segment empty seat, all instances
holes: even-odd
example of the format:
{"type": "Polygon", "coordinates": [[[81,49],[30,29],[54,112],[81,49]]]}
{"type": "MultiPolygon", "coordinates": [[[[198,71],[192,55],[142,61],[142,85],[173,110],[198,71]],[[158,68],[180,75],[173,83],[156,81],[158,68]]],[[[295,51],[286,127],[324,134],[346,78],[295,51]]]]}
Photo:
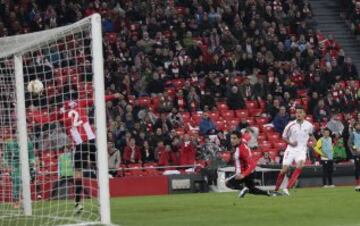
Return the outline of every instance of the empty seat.
{"type": "Polygon", "coordinates": [[[253,100],[246,100],[245,103],[247,109],[253,109],[258,108],[258,104],[257,101],[253,100]]]}
{"type": "Polygon", "coordinates": [[[238,109],[240,110],[235,110],[235,114],[236,118],[240,118],[239,119],[248,117],[249,115],[249,113],[247,109],[238,109]]]}

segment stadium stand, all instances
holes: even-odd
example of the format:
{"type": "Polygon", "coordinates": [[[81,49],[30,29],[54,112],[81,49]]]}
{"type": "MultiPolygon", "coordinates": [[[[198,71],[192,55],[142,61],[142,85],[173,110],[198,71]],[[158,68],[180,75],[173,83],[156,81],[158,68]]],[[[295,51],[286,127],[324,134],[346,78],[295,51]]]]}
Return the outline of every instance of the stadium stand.
{"type": "MultiPolygon", "coordinates": [[[[253,151],[259,155],[266,151],[274,161],[285,145],[270,124],[281,106],[285,106],[290,119],[294,117],[295,104],[304,104],[308,114],[307,119],[313,121],[319,129],[327,123],[332,112],[339,113],[347,131],[356,120],[353,110],[358,109],[360,96],[358,74],[347,71],[351,66],[337,42],[331,37],[325,37],[313,27],[311,7],[307,0],[296,0],[282,1],[278,0],[210,1],[172,0],[135,1],[125,0],[66,1],[22,0],[20,5],[10,1],[1,1],[0,6],[0,37],[43,30],[71,23],[96,12],[103,16],[106,93],[120,92],[124,97],[107,104],[108,138],[122,154],[130,139],[134,137],[138,146],[147,140],[157,162],[142,165],[140,161],[120,166],[136,170],[122,169],[117,176],[136,175],[156,175],[160,173],[153,168],[161,164],[179,165],[181,157],[189,142],[196,150],[195,163],[203,163],[205,136],[198,134],[203,112],[208,112],[216,128],[213,141],[216,146],[229,147],[227,139],[218,140],[218,133],[253,126],[259,128],[257,139],[260,146],[253,151]],[[190,141],[184,141],[184,134],[190,134],[190,141]],[[164,150],[158,147],[161,141],[165,146],[164,150]]],[[[39,156],[41,162],[48,162],[40,170],[50,170],[58,162],[49,149],[49,155],[39,156]]],[[[76,76],[76,69],[57,64],[58,69],[53,74],[61,79],[61,73],[76,76]]],[[[357,4],[349,15],[355,26],[359,27],[357,4]]],[[[55,66],[56,56],[48,61],[55,66]]],[[[81,87],[85,96],[87,87],[81,87]]],[[[146,158],[144,150],[142,159],[146,158]]]]}

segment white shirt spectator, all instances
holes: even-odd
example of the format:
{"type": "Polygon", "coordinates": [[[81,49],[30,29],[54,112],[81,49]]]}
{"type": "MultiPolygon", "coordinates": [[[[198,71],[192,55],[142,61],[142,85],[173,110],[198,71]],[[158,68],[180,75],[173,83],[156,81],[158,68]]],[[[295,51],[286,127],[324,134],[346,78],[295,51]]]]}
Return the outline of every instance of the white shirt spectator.
{"type": "Polygon", "coordinates": [[[333,134],[342,135],[344,128],[344,127],[343,123],[339,120],[338,120],[334,117],[332,118],[331,118],[329,122],[328,122],[326,126],[328,127],[326,128],[329,128],[332,133],[333,134]]]}

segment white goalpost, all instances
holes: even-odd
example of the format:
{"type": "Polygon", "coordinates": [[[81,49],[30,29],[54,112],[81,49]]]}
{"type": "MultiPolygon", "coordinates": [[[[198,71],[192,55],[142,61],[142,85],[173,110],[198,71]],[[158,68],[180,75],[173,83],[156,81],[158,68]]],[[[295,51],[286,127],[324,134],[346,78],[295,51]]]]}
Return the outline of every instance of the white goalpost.
{"type": "Polygon", "coordinates": [[[116,98],[116,94],[105,96],[101,19],[100,15],[95,14],[73,24],[49,30],[4,38],[0,38],[0,226],[16,225],[107,225],[111,225],[107,151],[107,142],[105,100],[116,98]]]}

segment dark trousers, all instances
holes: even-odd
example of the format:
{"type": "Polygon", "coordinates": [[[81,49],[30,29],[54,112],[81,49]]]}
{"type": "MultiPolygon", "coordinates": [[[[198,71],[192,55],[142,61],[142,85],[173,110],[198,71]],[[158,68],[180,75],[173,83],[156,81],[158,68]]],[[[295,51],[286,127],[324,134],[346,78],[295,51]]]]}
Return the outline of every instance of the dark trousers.
{"type": "Polygon", "coordinates": [[[323,169],[323,185],[333,185],[333,160],[321,160],[321,162],[323,169]]]}
{"type": "Polygon", "coordinates": [[[359,180],[360,170],[360,157],[354,157],[355,167],[355,179],[358,180],[359,180]]]}
{"type": "Polygon", "coordinates": [[[254,177],[254,172],[243,179],[241,180],[235,180],[235,178],[233,178],[226,183],[226,186],[232,189],[240,190],[244,187],[243,184],[249,189],[249,193],[256,195],[268,195],[268,192],[260,189],[255,186],[254,177]]]}

